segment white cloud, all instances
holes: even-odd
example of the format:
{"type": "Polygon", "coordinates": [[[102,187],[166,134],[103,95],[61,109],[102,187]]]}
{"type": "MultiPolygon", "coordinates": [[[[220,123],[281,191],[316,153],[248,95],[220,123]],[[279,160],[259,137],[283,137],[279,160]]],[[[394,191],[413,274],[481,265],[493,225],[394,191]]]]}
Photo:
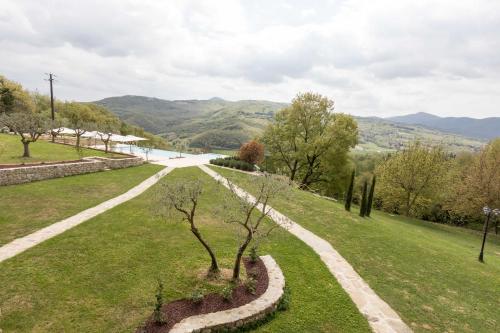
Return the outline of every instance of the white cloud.
{"type": "Polygon", "coordinates": [[[47,90],[42,73],[51,71],[58,75],[57,96],[64,99],[93,100],[114,95],[137,94],[171,99],[223,97],[229,99],[267,99],[288,101],[299,91],[313,90],[335,98],[337,110],[360,115],[389,115],[422,111],[443,115],[500,116],[497,106],[500,100],[500,3],[486,0],[448,1],[378,1],[358,0],[336,1],[266,1],[262,0],[250,1],[184,1],[180,0],[158,1],[48,1],[0,0],[0,73],[42,92],[47,90]]]}

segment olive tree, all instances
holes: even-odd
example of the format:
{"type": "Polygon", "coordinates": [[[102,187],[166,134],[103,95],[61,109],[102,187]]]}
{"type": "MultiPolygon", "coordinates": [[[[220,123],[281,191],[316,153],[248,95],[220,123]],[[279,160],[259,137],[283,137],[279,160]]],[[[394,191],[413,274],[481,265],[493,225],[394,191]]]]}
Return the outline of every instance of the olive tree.
{"type": "MultiPolygon", "coordinates": [[[[232,277],[234,281],[239,279],[242,256],[252,240],[258,240],[268,236],[279,225],[266,219],[271,213],[270,200],[278,196],[287,196],[291,187],[289,181],[281,176],[266,174],[257,178],[254,183],[256,196],[254,197],[242,191],[232,183],[228,182],[224,183],[230,191],[220,191],[224,197],[222,205],[218,208],[226,223],[236,225],[236,236],[238,240],[238,246],[235,258],[232,277]]],[[[283,225],[287,221],[278,221],[283,225]]]]}
{"type": "Polygon", "coordinates": [[[23,145],[24,149],[23,157],[31,157],[29,148],[29,144],[38,140],[39,137],[49,129],[49,122],[43,115],[31,112],[14,112],[8,115],[4,114],[0,116],[0,125],[8,127],[14,132],[21,137],[21,141],[23,145]]]}
{"type": "Polygon", "coordinates": [[[184,181],[165,182],[161,182],[157,187],[154,197],[154,202],[153,209],[156,215],[170,221],[179,216],[175,214],[181,213],[182,221],[186,222],[189,226],[191,232],[204,248],[210,257],[211,263],[208,273],[209,277],[218,274],[219,268],[216,257],[211,247],[202,235],[196,225],[196,210],[198,206],[199,199],[203,189],[203,185],[201,181],[197,180],[184,181]]]}
{"type": "Polygon", "coordinates": [[[97,122],[98,135],[105,146],[105,153],[108,153],[109,148],[109,144],[114,131],[115,132],[118,131],[120,125],[119,120],[113,117],[100,117],[97,122]]]}

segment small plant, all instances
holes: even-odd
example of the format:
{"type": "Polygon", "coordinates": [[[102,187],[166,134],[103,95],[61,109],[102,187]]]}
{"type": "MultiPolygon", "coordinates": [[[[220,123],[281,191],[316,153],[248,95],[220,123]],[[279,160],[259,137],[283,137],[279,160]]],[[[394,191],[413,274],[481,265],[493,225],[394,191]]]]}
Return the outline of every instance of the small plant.
{"type": "Polygon", "coordinates": [[[247,271],[247,276],[254,279],[257,279],[259,274],[258,270],[255,268],[251,269],[247,271]]]}
{"type": "Polygon", "coordinates": [[[166,323],[166,319],[164,313],[163,315],[162,308],[164,303],[163,294],[163,288],[164,290],[163,283],[159,279],[156,293],[155,297],[156,299],[155,306],[153,314],[153,319],[155,323],[162,325],[166,323]]]}
{"type": "Polygon", "coordinates": [[[251,263],[256,263],[259,257],[258,254],[258,250],[257,246],[252,246],[250,250],[249,256],[250,258],[251,263]]]}
{"type": "Polygon", "coordinates": [[[234,285],[235,284],[231,283],[227,285],[222,289],[221,295],[225,301],[229,301],[228,302],[232,300],[232,296],[234,289],[234,285]]]}
{"type": "Polygon", "coordinates": [[[291,291],[288,285],[286,283],[285,286],[283,290],[283,294],[278,304],[277,309],[280,311],[285,311],[289,309],[291,300],[291,291]]]}
{"type": "Polygon", "coordinates": [[[257,284],[257,280],[256,279],[252,277],[249,277],[245,280],[244,285],[247,291],[254,295],[255,295],[256,291],[257,284]]]}
{"type": "Polygon", "coordinates": [[[197,304],[199,304],[203,301],[204,295],[204,290],[199,288],[197,288],[191,293],[190,298],[190,299],[193,303],[197,304]]]}

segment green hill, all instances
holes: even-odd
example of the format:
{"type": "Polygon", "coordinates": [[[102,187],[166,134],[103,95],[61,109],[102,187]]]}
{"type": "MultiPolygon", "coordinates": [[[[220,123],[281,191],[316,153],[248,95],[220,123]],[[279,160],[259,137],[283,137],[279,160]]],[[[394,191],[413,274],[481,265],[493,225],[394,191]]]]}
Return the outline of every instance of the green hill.
{"type": "MultiPolygon", "coordinates": [[[[272,120],[274,113],[288,104],[256,100],[228,101],[218,98],[214,98],[207,100],[177,100],[171,101],[148,97],[138,96],[123,96],[106,98],[95,103],[106,107],[125,121],[142,127],[146,130],[170,139],[177,138],[187,138],[191,140],[191,146],[198,147],[208,146],[222,148],[238,148],[240,144],[262,133],[263,129],[272,120]]],[[[364,151],[381,151],[398,149],[401,145],[410,140],[417,139],[426,142],[443,144],[447,149],[452,151],[477,149],[484,144],[484,139],[474,139],[418,125],[404,124],[381,118],[365,118],[357,117],[360,129],[360,144],[356,149],[364,151]]]]}

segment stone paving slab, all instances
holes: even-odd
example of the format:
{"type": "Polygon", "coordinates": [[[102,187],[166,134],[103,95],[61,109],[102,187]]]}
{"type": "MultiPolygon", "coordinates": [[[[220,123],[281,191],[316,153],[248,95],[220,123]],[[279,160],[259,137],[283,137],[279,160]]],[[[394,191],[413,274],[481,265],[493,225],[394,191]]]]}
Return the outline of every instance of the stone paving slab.
{"type": "Polygon", "coordinates": [[[142,182],[126,192],[120,195],[91,208],[85,210],[77,214],[48,226],[26,236],[16,239],[0,248],[0,263],[46,240],[56,236],[104,212],[139,195],[158,182],[164,176],[170,172],[175,168],[167,167],[142,182]]]}
{"type": "MultiPolygon", "coordinates": [[[[367,319],[373,331],[379,333],[403,333],[412,332],[409,326],[406,325],[395,311],[373,291],[346,260],[332,247],[330,243],[294,222],[284,215],[268,206],[269,216],[279,225],[297,237],[313,249],[320,257],[327,267],[354,302],[359,310],[367,319]]],[[[219,174],[205,166],[198,167],[229,189],[230,182],[219,174]]],[[[250,202],[255,202],[255,198],[247,192],[232,183],[232,185],[238,196],[250,202]]],[[[258,209],[263,210],[261,205],[258,209]]]]}
{"type": "Polygon", "coordinates": [[[274,310],[283,294],[285,285],[285,280],[282,272],[279,266],[271,256],[268,255],[260,257],[266,267],[269,279],[268,289],[257,299],[249,303],[239,307],[222,311],[192,316],[184,319],[173,326],[169,333],[209,332],[211,328],[218,328],[227,327],[233,329],[252,321],[252,319],[264,314],[270,310],[274,310]]]}

